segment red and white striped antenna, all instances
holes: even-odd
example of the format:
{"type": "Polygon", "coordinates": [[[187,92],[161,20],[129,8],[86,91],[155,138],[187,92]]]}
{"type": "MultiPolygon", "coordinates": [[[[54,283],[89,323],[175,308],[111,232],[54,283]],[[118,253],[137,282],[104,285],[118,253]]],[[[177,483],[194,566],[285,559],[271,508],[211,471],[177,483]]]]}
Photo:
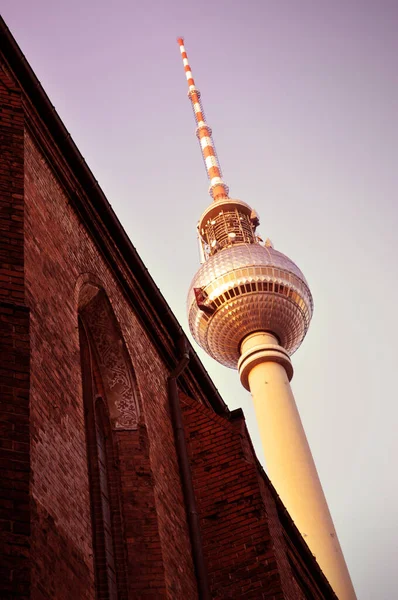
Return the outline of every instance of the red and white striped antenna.
{"type": "Polygon", "coordinates": [[[209,192],[215,201],[225,199],[229,197],[229,188],[223,180],[221,168],[217,156],[212,136],[212,131],[210,127],[206,122],[203,107],[200,99],[201,95],[199,90],[195,85],[184,44],[184,40],[181,36],[177,41],[179,45],[188,84],[188,96],[191,102],[194,113],[197,126],[196,133],[198,137],[210,184],[209,192]]]}

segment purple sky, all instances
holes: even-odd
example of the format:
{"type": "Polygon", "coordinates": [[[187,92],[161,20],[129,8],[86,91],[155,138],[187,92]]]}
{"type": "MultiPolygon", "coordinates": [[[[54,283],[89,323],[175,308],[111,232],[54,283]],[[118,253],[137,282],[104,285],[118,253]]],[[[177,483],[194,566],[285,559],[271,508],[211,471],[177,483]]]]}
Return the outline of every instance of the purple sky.
{"type": "MultiPolygon", "coordinates": [[[[306,0],[272,2],[265,0],[172,1],[70,0],[62,4],[48,0],[2,0],[2,14],[154,278],[186,331],[185,300],[190,281],[199,264],[195,232],[197,219],[209,203],[207,180],[194,132],[195,126],[176,37],[182,34],[231,194],[252,205],[261,216],[260,234],[295,261],[307,277],[315,300],[315,315],[306,339],[294,358],[293,389],[357,593],[360,600],[391,600],[398,594],[397,460],[398,452],[396,386],[398,327],[397,323],[398,193],[397,110],[398,5],[396,1],[306,0]]],[[[241,387],[236,373],[218,365],[197,350],[230,409],[242,406],[259,456],[263,460],[250,397],[241,387]]]]}

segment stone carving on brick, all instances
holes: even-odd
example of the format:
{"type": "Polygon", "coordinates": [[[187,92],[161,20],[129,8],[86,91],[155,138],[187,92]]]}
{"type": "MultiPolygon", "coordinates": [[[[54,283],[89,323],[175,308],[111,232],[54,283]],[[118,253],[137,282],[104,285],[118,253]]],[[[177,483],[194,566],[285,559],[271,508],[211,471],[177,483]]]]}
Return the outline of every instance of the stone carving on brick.
{"type": "Polygon", "coordinates": [[[136,390],[126,349],[123,341],[116,325],[112,310],[104,294],[100,292],[87,304],[82,313],[84,320],[88,327],[90,335],[94,345],[109,406],[109,410],[113,425],[117,429],[133,429],[137,428],[138,414],[136,395],[136,390]]]}

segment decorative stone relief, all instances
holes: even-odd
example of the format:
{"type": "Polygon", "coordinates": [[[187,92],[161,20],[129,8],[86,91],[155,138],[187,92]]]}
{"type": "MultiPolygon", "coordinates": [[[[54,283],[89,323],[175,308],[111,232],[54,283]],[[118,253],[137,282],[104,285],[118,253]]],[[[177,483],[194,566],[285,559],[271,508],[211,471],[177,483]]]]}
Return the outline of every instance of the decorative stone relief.
{"type": "Polygon", "coordinates": [[[85,307],[82,312],[82,316],[87,326],[94,345],[99,366],[109,406],[109,410],[113,426],[117,429],[136,429],[138,420],[138,410],[136,398],[136,391],[132,374],[132,370],[125,346],[117,327],[111,306],[104,293],[100,291],[85,307]]]}

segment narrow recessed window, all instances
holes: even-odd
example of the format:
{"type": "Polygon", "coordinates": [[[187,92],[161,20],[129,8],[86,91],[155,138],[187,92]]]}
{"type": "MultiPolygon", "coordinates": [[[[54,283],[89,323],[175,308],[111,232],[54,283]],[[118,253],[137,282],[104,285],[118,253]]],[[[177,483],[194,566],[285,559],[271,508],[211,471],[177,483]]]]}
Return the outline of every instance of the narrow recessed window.
{"type": "Polygon", "coordinates": [[[118,473],[115,466],[116,462],[116,447],[113,440],[113,433],[100,373],[95,358],[93,348],[90,344],[90,339],[84,328],[83,322],[79,318],[80,347],[85,420],[90,491],[93,545],[97,600],[119,600],[119,587],[125,585],[125,566],[122,554],[115,555],[115,547],[123,547],[123,539],[121,525],[121,513],[120,509],[118,473]]]}
{"type": "Polygon", "coordinates": [[[103,398],[97,398],[95,405],[95,421],[98,479],[98,498],[95,498],[99,505],[95,508],[100,512],[100,517],[102,524],[103,547],[101,551],[102,568],[105,569],[108,589],[108,597],[111,599],[117,599],[117,588],[115,564],[113,531],[111,511],[111,505],[110,476],[109,469],[112,457],[110,455],[110,447],[112,443],[109,418],[106,413],[103,398]]]}

